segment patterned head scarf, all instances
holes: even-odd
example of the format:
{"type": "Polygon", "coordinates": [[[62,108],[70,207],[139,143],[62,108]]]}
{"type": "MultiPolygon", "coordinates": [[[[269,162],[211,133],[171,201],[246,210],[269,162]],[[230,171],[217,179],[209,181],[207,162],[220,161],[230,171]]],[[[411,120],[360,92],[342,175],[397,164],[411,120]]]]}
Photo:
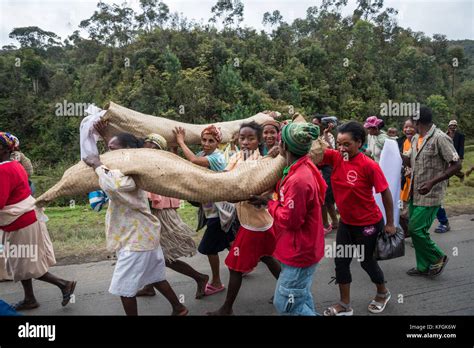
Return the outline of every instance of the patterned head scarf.
{"type": "Polygon", "coordinates": [[[272,120],[267,120],[269,121],[265,121],[262,125],[262,129],[263,128],[268,125],[275,127],[277,130],[277,132],[280,132],[280,123],[278,121],[272,120]]]}
{"type": "Polygon", "coordinates": [[[282,128],[281,135],[282,141],[286,144],[289,151],[294,154],[301,156],[307,154],[311,148],[313,141],[317,139],[320,133],[319,127],[314,125],[310,123],[296,123],[292,122],[282,128]]]}
{"type": "Polygon", "coordinates": [[[162,136],[158,134],[154,133],[152,133],[147,136],[144,141],[146,142],[150,142],[156,145],[159,149],[164,150],[168,149],[167,148],[167,143],[166,139],[162,136]]]}
{"type": "Polygon", "coordinates": [[[19,139],[15,136],[11,134],[12,139],[13,137],[14,143],[14,151],[19,151],[20,143],[19,144],[19,139]]]}
{"type": "Polygon", "coordinates": [[[0,142],[2,145],[2,146],[7,148],[8,150],[13,151],[15,148],[15,140],[13,136],[9,133],[5,132],[0,132],[0,142]]]}
{"type": "Polygon", "coordinates": [[[203,130],[201,134],[201,138],[204,134],[209,134],[213,136],[216,139],[217,143],[221,143],[222,139],[222,133],[220,129],[214,125],[210,125],[203,130]]]}

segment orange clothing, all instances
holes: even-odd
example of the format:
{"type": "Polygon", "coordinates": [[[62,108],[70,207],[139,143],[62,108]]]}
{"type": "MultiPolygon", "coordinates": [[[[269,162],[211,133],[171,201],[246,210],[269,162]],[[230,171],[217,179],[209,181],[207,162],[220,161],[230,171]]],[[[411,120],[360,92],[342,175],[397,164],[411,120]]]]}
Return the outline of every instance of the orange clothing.
{"type": "MultiPolygon", "coordinates": [[[[405,202],[409,201],[409,197],[411,182],[411,177],[409,176],[405,176],[406,180],[401,192],[400,193],[400,199],[405,202]]],[[[411,141],[408,139],[406,139],[403,144],[403,153],[405,153],[409,151],[411,147],[411,141]]],[[[417,146],[421,146],[421,142],[419,141],[417,146]]],[[[421,140],[422,142],[422,137],[421,140]]]]}

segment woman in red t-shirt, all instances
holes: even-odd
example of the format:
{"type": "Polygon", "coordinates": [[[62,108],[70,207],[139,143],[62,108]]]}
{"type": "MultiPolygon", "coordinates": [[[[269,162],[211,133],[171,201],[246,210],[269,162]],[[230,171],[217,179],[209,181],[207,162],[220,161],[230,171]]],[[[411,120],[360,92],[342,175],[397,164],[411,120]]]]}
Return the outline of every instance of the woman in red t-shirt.
{"type": "Polygon", "coordinates": [[[6,232],[5,240],[0,240],[0,244],[5,244],[7,270],[12,274],[13,281],[21,281],[24,291],[24,299],[13,306],[17,310],[25,310],[37,308],[39,305],[34,295],[32,282],[33,278],[55,285],[62,291],[62,306],[68,305],[76,286],[76,281],[70,281],[59,278],[49,272],[48,268],[56,263],[52,244],[45,223],[36,219],[35,201],[31,194],[26,171],[18,161],[10,161],[11,154],[14,148],[14,141],[10,134],[5,132],[0,132],[0,229],[6,232]],[[8,250],[24,250],[18,254],[10,254],[8,250]]]}
{"type": "Polygon", "coordinates": [[[368,310],[373,313],[381,313],[392,295],[385,286],[385,281],[383,273],[373,256],[378,235],[384,232],[392,235],[396,231],[393,220],[393,203],[388,184],[382,171],[377,163],[359,151],[365,141],[366,134],[362,125],[354,121],[350,121],[338,127],[337,146],[338,151],[326,149],[322,163],[331,165],[333,169],[331,180],[335,200],[341,217],[336,239],[335,261],[336,269],[336,281],[339,285],[341,301],[325,310],[324,315],[329,316],[345,316],[352,315],[353,311],[350,305],[350,284],[352,280],[350,270],[350,264],[354,255],[360,259],[362,268],[366,271],[377,288],[376,298],[368,305],[368,310]],[[383,215],[375,201],[373,192],[381,193],[388,223],[384,224],[383,215]],[[339,257],[341,251],[344,257],[339,257]]]}

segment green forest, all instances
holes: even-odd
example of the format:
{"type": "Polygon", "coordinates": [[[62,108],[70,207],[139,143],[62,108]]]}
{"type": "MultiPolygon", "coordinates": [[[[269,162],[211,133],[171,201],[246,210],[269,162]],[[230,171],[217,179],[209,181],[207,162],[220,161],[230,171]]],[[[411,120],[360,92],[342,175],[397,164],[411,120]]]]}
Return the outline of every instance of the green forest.
{"type": "MultiPolygon", "coordinates": [[[[84,114],[79,112],[57,114],[62,106],[93,103],[101,108],[110,100],[141,112],[192,123],[204,123],[248,117],[264,110],[277,110],[287,117],[296,111],[308,116],[317,113],[335,115],[342,119],[362,120],[371,115],[380,115],[380,104],[389,102],[420,103],[432,107],[438,125],[444,128],[450,118],[455,118],[468,138],[474,136],[474,40],[450,41],[441,33],[431,37],[396,25],[397,9],[385,8],[383,0],[359,0],[351,16],[341,15],[348,0],[324,0],[320,6],[308,7],[306,17],[287,22],[277,8],[271,9],[261,18],[266,30],[260,31],[242,26],[244,6],[240,0],[218,0],[209,10],[212,16],[208,23],[196,22],[176,13],[171,13],[166,3],[156,0],[140,0],[140,12],[122,5],[98,3],[92,16],[81,21],[80,27],[65,39],[38,27],[21,27],[12,29],[10,36],[18,44],[1,47],[0,56],[0,129],[18,135],[22,149],[34,162],[37,167],[71,163],[79,160],[79,126],[84,114]],[[89,34],[80,36],[80,30],[89,34]]],[[[400,117],[385,117],[386,124],[400,126],[404,119],[400,117]]]]}

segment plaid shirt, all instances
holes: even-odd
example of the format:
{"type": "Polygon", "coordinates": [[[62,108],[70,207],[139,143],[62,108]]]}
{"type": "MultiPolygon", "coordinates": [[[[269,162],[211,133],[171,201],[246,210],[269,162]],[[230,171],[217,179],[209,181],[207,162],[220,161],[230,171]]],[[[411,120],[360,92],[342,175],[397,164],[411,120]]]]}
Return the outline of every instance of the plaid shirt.
{"type": "Polygon", "coordinates": [[[412,138],[411,145],[411,159],[412,177],[411,192],[414,206],[437,206],[441,205],[444,198],[447,186],[447,180],[441,182],[435,185],[428,194],[422,195],[418,193],[418,189],[423,183],[433,179],[438,176],[446,170],[451,162],[455,162],[459,161],[459,156],[455,149],[451,138],[433,124],[430,130],[424,137],[421,146],[417,149],[419,134],[417,134],[412,138]]]}

